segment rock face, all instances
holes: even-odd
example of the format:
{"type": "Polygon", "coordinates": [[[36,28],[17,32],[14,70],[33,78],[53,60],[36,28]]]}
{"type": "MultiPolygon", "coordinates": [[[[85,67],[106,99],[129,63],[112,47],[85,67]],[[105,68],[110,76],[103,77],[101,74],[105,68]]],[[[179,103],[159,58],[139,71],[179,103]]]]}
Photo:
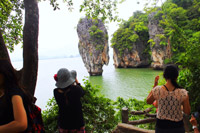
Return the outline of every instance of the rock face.
{"type": "Polygon", "coordinates": [[[137,42],[133,44],[133,49],[131,51],[127,49],[124,51],[122,55],[120,55],[119,50],[114,47],[113,49],[113,53],[114,65],[116,68],[130,68],[143,67],[147,67],[150,63],[149,59],[149,55],[146,53],[144,53],[144,52],[146,48],[146,42],[144,41],[138,40],[137,42]]]}
{"type": "Polygon", "coordinates": [[[164,65],[164,61],[166,57],[167,59],[168,54],[167,53],[167,46],[163,45],[160,45],[160,43],[161,41],[159,36],[157,35],[161,35],[164,34],[164,30],[160,27],[159,26],[159,20],[158,18],[154,18],[154,17],[156,13],[157,12],[154,12],[152,13],[148,16],[149,22],[148,26],[149,30],[149,35],[150,39],[152,39],[153,40],[155,44],[153,46],[151,43],[151,50],[152,54],[151,56],[152,60],[151,67],[155,69],[163,69],[164,65]]]}
{"type": "Polygon", "coordinates": [[[79,52],[81,56],[87,70],[90,75],[93,76],[102,75],[103,70],[102,68],[104,64],[107,65],[108,65],[109,61],[109,57],[108,53],[109,49],[108,42],[108,34],[106,29],[104,25],[101,20],[94,20],[86,18],[80,20],[77,26],[77,31],[79,39],[79,45],[78,43],[79,52]]]}

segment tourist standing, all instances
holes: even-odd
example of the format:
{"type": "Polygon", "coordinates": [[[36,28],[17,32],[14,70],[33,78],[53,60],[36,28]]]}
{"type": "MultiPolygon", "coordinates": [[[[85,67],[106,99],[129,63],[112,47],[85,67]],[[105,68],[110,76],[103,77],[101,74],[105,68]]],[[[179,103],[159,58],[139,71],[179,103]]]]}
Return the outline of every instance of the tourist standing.
{"type": "Polygon", "coordinates": [[[179,86],[176,81],[178,76],[178,70],[176,66],[174,65],[167,65],[164,70],[164,71],[163,75],[166,81],[166,84],[161,86],[156,86],[156,87],[152,89],[147,98],[147,104],[151,104],[156,100],[158,103],[157,119],[156,124],[156,133],[185,133],[184,125],[183,120],[183,112],[188,115],[190,114],[190,110],[189,97],[187,91],[179,86]],[[181,109],[182,107],[183,105],[183,110],[181,109]]]}
{"type": "Polygon", "coordinates": [[[54,75],[54,79],[56,80],[56,84],[57,88],[55,89],[54,90],[54,96],[58,105],[59,109],[59,115],[58,119],[59,133],[63,133],[74,132],[85,133],[83,115],[82,108],[82,104],[80,100],[84,93],[83,89],[81,86],[77,85],[74,84],[75,80],[75,77],[73,76],[73,72],[65,68],[60,68],[56,75],[54,75]]]}

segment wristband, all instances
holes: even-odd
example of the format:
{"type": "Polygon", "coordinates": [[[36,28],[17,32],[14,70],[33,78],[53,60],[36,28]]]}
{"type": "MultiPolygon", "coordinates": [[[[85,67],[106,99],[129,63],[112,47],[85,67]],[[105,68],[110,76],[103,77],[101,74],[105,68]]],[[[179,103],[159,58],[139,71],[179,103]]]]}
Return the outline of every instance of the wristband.
{"type": "Polygon", "coordinates": [[[192,126],[192,130],[193,129],[197,128],[197,126],[192,126]]]}

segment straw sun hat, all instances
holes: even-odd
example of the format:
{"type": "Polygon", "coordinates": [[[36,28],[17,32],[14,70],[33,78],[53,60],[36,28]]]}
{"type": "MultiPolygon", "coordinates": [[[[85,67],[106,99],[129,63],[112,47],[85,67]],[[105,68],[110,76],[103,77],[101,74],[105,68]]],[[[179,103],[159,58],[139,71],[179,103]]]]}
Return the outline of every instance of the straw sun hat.
{"type": "Polygon", "coordinates": [[[56,76],[57,80],[55,81],[57,81],[55,85],[59,88],[65,88],[69,86],[70,85],[75,82],[74,71],[73,69],[73,71],[69,71],[69,70],[65,68],[60,68],[62,69],[59,69],[57,73],[57,78],[56,76]]]}

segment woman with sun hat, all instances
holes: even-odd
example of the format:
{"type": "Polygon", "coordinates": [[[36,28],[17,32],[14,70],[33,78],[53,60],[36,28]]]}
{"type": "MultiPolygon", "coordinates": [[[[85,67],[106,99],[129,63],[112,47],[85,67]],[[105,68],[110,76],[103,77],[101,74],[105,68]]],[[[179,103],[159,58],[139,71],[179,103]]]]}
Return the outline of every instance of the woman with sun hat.
{"type": "Polygon", "coordinates": [[[73,71],[69,71],[69,70],[65,68],[61,68],[54,76],[55,81],[56,79],[56,84],[54,84],[58,87],[55,89],[54,90],[54,96],[58,105],[59,109],[59,115],[58,119],[59,133],[75,132],[84,133],[85,133],[83,115],[82,108],[82,104],[80,100],[84,93],[82,87],[74,84],[75,80],[75,78],[73,75],[73,71]]]}

